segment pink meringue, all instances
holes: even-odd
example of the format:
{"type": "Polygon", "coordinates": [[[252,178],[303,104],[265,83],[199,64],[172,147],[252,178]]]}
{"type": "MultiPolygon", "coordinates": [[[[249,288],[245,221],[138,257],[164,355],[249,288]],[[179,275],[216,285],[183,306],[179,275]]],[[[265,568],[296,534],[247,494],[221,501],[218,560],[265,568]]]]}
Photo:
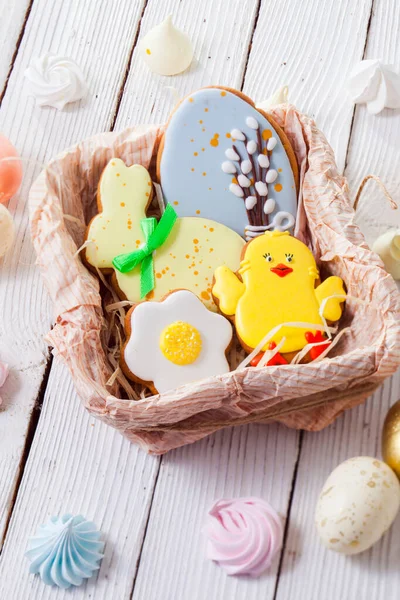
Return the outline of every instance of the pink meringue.
{"type": "MultiPolygon", "coordinates": [[[[0,360],[0,387],[4,384],[8,375],[9,369],[7,364],[3,363],[0,360]]],[[[2,400],[0,396],[0,405],[2,402],[2,400]]]]}
{"type": "Polygon", "coordinates": [[[253,497],[228,500],[220,500],[215,503],[208,513],[205,532],[208,537],[207,552],[207,557],[217,562],[230,575],[249,575],[254,577],[258,576],[270,566],[274,558],[281,548],[283,539],[283,525],[281,519],[275,510],[264,500],[253,497]]]}

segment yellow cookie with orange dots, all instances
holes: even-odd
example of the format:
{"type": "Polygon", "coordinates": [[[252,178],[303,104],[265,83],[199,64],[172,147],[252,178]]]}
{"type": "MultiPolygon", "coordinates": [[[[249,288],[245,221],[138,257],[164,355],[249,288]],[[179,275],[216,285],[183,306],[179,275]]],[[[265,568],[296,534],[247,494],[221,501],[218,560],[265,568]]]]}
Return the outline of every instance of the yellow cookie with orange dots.
{"type": "MultiPolygon", "coordinates": [[[[190,290],[200,298],[209,309],[216,310],[211,291],[213,273],[218,266],[224,265],[235,270],[239,267],[240,254],[245,241],[236,233],[220,223],[199,217],[178,218],[165,243],[153,253],[155,280],[155,288],[145,299],[159,300],[172,290],[179,288],[190,290]]],[[[113,270],[113,258],[121,254],[126,254],[138,249],[145,241],[140,221],[145,218],[152,187],[150,176],[145,168],[139,165],[128,167],[120,159],[114,159],[107,165],[100,182],[99,191],[101,212],[90,222],[87,233],[86,261],[91,265],[100,269],[113,270]]],[[[114,269],[113,282],[120,295],[135,303],[141,302],[140,285],[140,265],[125,274],[114,269]]]]}

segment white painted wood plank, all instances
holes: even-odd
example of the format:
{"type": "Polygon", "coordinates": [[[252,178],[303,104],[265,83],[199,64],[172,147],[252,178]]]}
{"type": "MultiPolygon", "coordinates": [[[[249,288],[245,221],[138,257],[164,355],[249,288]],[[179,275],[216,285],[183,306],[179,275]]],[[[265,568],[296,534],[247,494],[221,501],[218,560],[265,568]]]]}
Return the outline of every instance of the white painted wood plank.
{"type": "MultiPolygon", "coordinates": [[[[263,456],[257,449],[259,435],[270,436],[286,450],[277,452],[275,460],[264,459],[269,481],[282,481],[277,508],[286,511],[296,456],[297,432],[281,428],[250,427],[218,434],[215,443],[206,440],[187,449],[179,450],[163,459],[133,598],[150,600],[157,597],[161,589],[166,600],[206,597],[210,599],[251,597],[273,598],[276,568],[267,576],[258,580],[245,580],[226,577],[216,566],[204,563],[204,551],[199,534],[207,509],[216,497],[229,494],[261,495],[270,500],[274,499],[274,486],[259,482],[263,456]],[[225,482],[225,473],[230,473],[232,460],[237,469],[228,486],[225,482]]],[[[323,37],[316,42],[314,31],[310,26],[308,37],[299,26],[299,12],[293,9],[293,2],[265,3],[261,4],[243,89],[251,97],[260,99],[287,81],[276,78],[271,84],[282,58],[283,49],[288,47],[288,39],[293,41],[290,46],[293,57],[299,53],[297,43],[301,35],[301,48],[313,47],[314,53],[308,58],[308,69],[318,73],[318,90],[328,89],[334,104],[340,96],[331,79],[331,73],[319,66],[320,58],[335,46],[337,33],[327,27],[323,37]],[[293,32],[292,38],[282,31],[273,39],[264,32],[279,29],[282,22],[293,32]]],[[[360,58],[364,44],[362,39],[353,44],[354,31],[367,32],[368,11],[361,10],[346,13],[347,24],[342,31],[339,43],[349,46],[353,56],[360,58]]],[[[312,27],[317,27],[331,7],[330,2],[302,2],[305,22],[312,20],[312,27]]],[[[340,134],[346,138],[337,147],[344,163],[352,111],[341,111],[337,121],[325,119],[327,136],[334,135],[336,124],[347,118],[347,125],[340,134]]],[[[228,59],[217,83],[229,81],[232,86],[241,86],[239,75],[232,78],[231,64],[228,59]],[[225,74],[229,69],[229,79],[225,74]]],[[[124,96],[118,121],[124,124],[125,115],[135,115],[135,107],[129,95],[124,96]]],[[[295,88],[300,107],[312,101],[308,86],[295,88]]],[[[131,70],[132,77],[128,78],[129,89],[136,90],[142,82],[139,63],[136,82],[136,69],[131,70]]],[[[298,75],[299,65],[295,61],[291,72],[296,83],[298,75]]],[[[182,94],[194,89],[178,80],[182,94]]],[[[228,43],[225,34],[223,52],[231,51],[233,42],[228,43]]],[[[165,108],[159,107],[157,117],[165,119],[165,108]]],[[[204,75],[203,85],[216,83],[204,75]]],[[[334,11],[335,20],[340,21],[343,16],[334,11]]],[[[235,16],[239,9],[229,8],[235,16]]],[[[224,32],[231,31],[226,24],[224,32]]],[[[154,110],[148,119],[154,119],[154,110]]]]}
{"type": "Polygon", "coordinates": [[[216,499],[249,496],[256,496],[268,500],[284,518],[286,513],[297,449],[298,434],[278,425],[256,425],[224,430],[196,444],[179,449],[164,456],[162,461],[138,575],[133,596],[133,600],[156,600],[162,596],[164,600],[192,600],[245,598],[249,600],[273,598],[279,558],[278,556],[268,572],[257,580],[247,577],[229,577],[219,566],[205,558],[206,541],[202,533],[207,511],[216,499]]]}
{"type": "Polygon", "coordinates": [[[244,92],[259,100],[265,99],[282,85],[289,85],[289,100],[302,111],[316,119],[317,126],[324,132],[335,151],[338,168],[343,171],[353,112],[352,106],[343,90],[343,85],[353,64],[362,57],[372,1],[354,0],[350,3],[346,0],[331,1],[327,0],[271,0],[262,3],[247,71],[244,92]]]}
{"type": "Polygon", "coordinates": [[[166,87],[175,87],[177,96],[181,98],[194,90],[207,85],[223,85],[233,87],[241,87],[250,42],[253,31],[257,8],[257,0],[234,0],[228,3],[222,0],[204,0],[200,2],[191,1],[182,3],[177,0],[166,0],[161,3],[154,0],[150,0],[142,19],[139,40],[153,27],[165,19],[168,14],[173,14],[176,26],[188,33],[194,45],[194,60],[188,71],[174,77],[164,77],[151,74],[141,58],[137,46],[133,54],[132,62],[116,123],[117,129],[141,123],[164,123],[177,102],[176,95],[166,87]]]}
{"type": "Polygon", "coordinates": [[[74,0],[49,2],[38,0],[33,6],[0,112],[0,130],[11,139],[24,158],[32,160],[25,165],[25,176],[21,192],[11,200],[9,207],[15,218],[17,234],[13,250],[0,264],[1,273],[0,282],[0,358],[10,364],[11,374],[2,391],[4,403],[0,408],[0,544],[1,545],[11,501],[19,474],[20,464],[31,413],[42,380],[47,359],[47,348],[43,340],[52,323],[52,309],[40,275],[34,265],[35,259],[28,228],[27,199],[28,190],[41,165],[70,144],[110,126],[141,13],[142,2],[132,3],[128,0],[118,0],[112,4],[103,0],[94,5],[74,0]],[[23,75],[32,57],[40,55],[48,50],[75,58],[87,76],[91,95],[87,100],[60,113],[53,109],[35,107],[34,100],[28,97],[23,75]]]}
{"type": "Polygon", "coordinates": [[[390,405],[398,399],[400,384],[400,371],[394,377],[385,383],[365,404],[348,412],[333,425],[322,432],[305,434],[291,512],[288,537],[276,600],[317,600],[322,598],[326,600],[348,600],[370,598],[376,600],[399,597],[400,581],[398,575],[398,559],[400,548],[400,517],[388,533],[369,551],[350,558],[328,550],[320,543],[314,523],[315,506],[321,489],[330,472],[339,464],[348,458],[365,455],[380,457],[381,429],[385,415],[390,405]]]}
{"type": "Polygon", "coordinates": [[[89,416],[83,409],[74,389],[69,373],[61,363],[56,363],[51,372],[43,408],[3,551],[0,563],[0,597],[21,600],[32,598],[36,600],[86,598],[128,600],[131,596],[132,583],[140,550],[159,460],[139,451],[116,431],[89,416]],[[81,587],[65,590],[45,586],[38,577],[28,573],[29,562],[24,556],[28,537],[34,533],[40,524],[47,521],[51,516],[68,513],[83,515],[94,522],[101,529],[105,543],[105,554],[100,571],[81,587]]]}
{"type": "MultiPolygon", "coordinates": [[[[365,175],[372,173],[380,177],[400,207],[399,143],[400,137],[400,110],[386,110],[375,116],[368,113],[364,104],[356,107],[352,134],[348,157],[348,163],[346,172],[351,190],[354,196],[359,184],[365,175]]],[[[383,62],[393,64],[400,73],[400,46],[398,42],[398,35],[400,28],[400,4],[395,0],[377,0],[374,5],[374,14],[371,24],[365,59],[381,58],[383,62]]],[[[400,208],[396,211],[392,210],[376,182],[369,182],[362,195],[356,214],[357,220],[369,244],[390,227],[400,227],[400,208]]]]}
{"type": "Polygon", "coordinates": [[[17,44],[20,37],[28,10],[31,3],[30,0],[1,0],[0,5],[0,97],[5,86],[10,69],[12,65],[13,57],[17,49],[17,44]]]}
{"type": "MultiPolygon", "coordinates": [[[[324,549],[320,543],[314,525],[314,512],[318,494],[331,470],[344,460],[353,456],[362,455],[380,456],[382,424],[388,409],[399,397],[400,370],[394,377],[387,381],[364,405],[346,413],[335,425],[322,432],[314,434],[305,434],[292,508],[288,538],[277,596],[278,600],[290,599],[295,593],[297,600],[313,600],[321,597],[325,600],[363,598],[381,599],[398,596],[400,589],[397,573],[398,567],[400,520],[399,518],[387,535],[370,550],[358,556],[344,557],[324,549]]],[[[389,187],[400,190],[397,142],[399,137],[400,111],[386,111],[378,118],[367,114],[365,107],[358,107],[356,111],[349,150],[346,174],[353,189],[366,173],[371,172],[390,178],[389,187]]],[[[370,27],[367,48],[367,58],[382,57],[384,61],[400,64],[400,53],[395,41],[400,21],[400,6],[395,2],[380,1],[374,2],[374,12],[370,27]]],[[[381,227],[393,222],[394,214],[384,208],[385,199],[371,185],[371,192],[364,206],[363,218],[359,220],[364,232],[368,221],[369,237],[382,231],[381,227]],[[379,214],[375,222],[372,215],[379,214]]]]}

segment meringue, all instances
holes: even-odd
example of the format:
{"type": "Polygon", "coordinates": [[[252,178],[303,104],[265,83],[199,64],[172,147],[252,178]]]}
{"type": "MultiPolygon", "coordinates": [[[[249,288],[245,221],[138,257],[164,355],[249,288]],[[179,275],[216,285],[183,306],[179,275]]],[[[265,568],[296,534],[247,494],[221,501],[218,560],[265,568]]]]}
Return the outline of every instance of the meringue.
{"type": "Polygon", "coordinates": [[[263,110],[268,110],[272,107],[280,104],[288,102],[288,90],[289,90],[288,86],[282,86],[275,91],[269,98],[256,104],[256,108],[263,110]]]}
{"type": "Polygon", "coordinates": [[[29,571],[34,574],[39,573],[45,585],[56,585],[61,588],[68,588],[72,585],[78,586],[82,584],[83,580],[92,576],[94,572],[100,568],[99,564],[103,556],[104,543],[99,540],[100,534],[94,523],[87,521],[82,515],[74,516],[67,514],[61,517],[52,517],[46,524],[41,526],[35,536],[28,541],[28,548],[25,554],[31,562],[29,571]]]}
{"type": "Polygon", "coordinates": [[[278,514],[266,501],[253,497],[228,500],[218,500],[209,511],[205,528],[205,532],[208,538],[207,557],[217,562],[230,575],[250,575],[254,577],[258,576],[269,567],[282,546],[283,536],[283,524],[278,514]]]}
{"type": "Polygon", "coordinates": [[[354,102],[357,104],[366,103],[369,114],[377,114],[385,108],[389,108],[393,109],[400,108],[400,75],[395,71],[393,66],[384,64],[380,60],[374,59],[360,61],[353,69],[347,82],[347,88],[354,102]]]}
{"type": "Polygon", "coordinates": [[[15,229],[13,219],[11,214],[7,208],[2,204],[0,204],[0,258],[5,255],[11,246],[13,242],[15,234],[15,229]]]}
{"type": "Polygon", "coordinates": [[[390,230],[378,237],[375,241],[371,249],[378,254],[384,263],[386,271],[396,280],[400,280],[400,229],[395,230],[390,230]]]}
{"type": "Polygon", "coordinates": [[[163,22],[148,32],[143,38],[139,46],[139,50],[151,71],[160,75],[171,76],[185,71],[191,64],[193,57],[193,49],[191,41],[188,35],[175,27],[172,21],[172,15],[169,15],[163,22]]]}
{"type": "Polygon", "coordinates": [[[33,59],[29,67],[25,72],[25,76],[29,82],[30,93],[36,98],[36,103],[40,106],[50,106],[60,110],[64,109],[66,104],[74,102],[83,98],[87,95],[88,91],[84,76],[79,66],[71,58],[55,55],[47,52],[44,56],[33,59]]]}
{"type": "MultiPolygon", "coordinates": [[[[7,378],[9,371],[8,365],[0,361],[0,386],[1,388],[4,384],[7,378]]],[[[2,403],[2,399],[0,396],[0,404],[2,403]]]]}

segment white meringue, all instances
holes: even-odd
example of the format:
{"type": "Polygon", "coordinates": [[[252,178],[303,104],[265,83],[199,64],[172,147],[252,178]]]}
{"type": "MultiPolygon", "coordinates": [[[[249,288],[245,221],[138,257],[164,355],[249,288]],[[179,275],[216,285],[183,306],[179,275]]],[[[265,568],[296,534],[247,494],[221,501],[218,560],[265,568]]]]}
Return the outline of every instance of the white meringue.
{"type": "Polygon", "coordinates": [[[15,234],[14,222],[11,214],[7,208],[4,205],[0,204],[0,258],[5,255],[11,246],[13,242],[15,234]]]}
{"type": "Polygon", "coordinates": [[[375,241],[371,249],[378,254],[384,263],[386,271],[396,280],[400,280],[400,229],[395,230],[390,230],[378,237],[375,241]]]}
{"type": "Polygon", "coordinates": [[[288,102],[288,90],[289,90],[288,86],[282,86],[275,91],[269,98],[256,104],[256,108],[263,110],[268,110],[272,107],[280,104],[288,102]]]}
{"type": "Polygon", "coordinates": [[[393,109],[400,108],[400,75],[394,70],[393,66],[384,64],[379,59],[370,59],[368,60],[363,60],[354,67],[347,82],[347,88],[353,100],[356,104],[365,103],[370,114],[377,114],[385,108],[389,108],[393,109]]]}
{"type": "Polygon", "coordinates": [[[84,76],[79,66],[70,58],[47,53],[41,57],[34,58],[28,68],[25,72],[25,76],[29,82],[30,93],[36,98],[36,101],[39,106],[50,106],[60,110],[64,108],[66,104],[82,99],[87,95],[88,91],[84,76]]]}
{"type": "Polygon", "coordinates": [[[175,75],[184,71],[190,66],[193,58],[193,49],[191,41],[188,35],[175,27],[172,21],[172,15],[169,15],[163,22],[149,31],[143,38],[140,43],[139,50],[150,70],[160,75],[170,76],[175,75]]]}

